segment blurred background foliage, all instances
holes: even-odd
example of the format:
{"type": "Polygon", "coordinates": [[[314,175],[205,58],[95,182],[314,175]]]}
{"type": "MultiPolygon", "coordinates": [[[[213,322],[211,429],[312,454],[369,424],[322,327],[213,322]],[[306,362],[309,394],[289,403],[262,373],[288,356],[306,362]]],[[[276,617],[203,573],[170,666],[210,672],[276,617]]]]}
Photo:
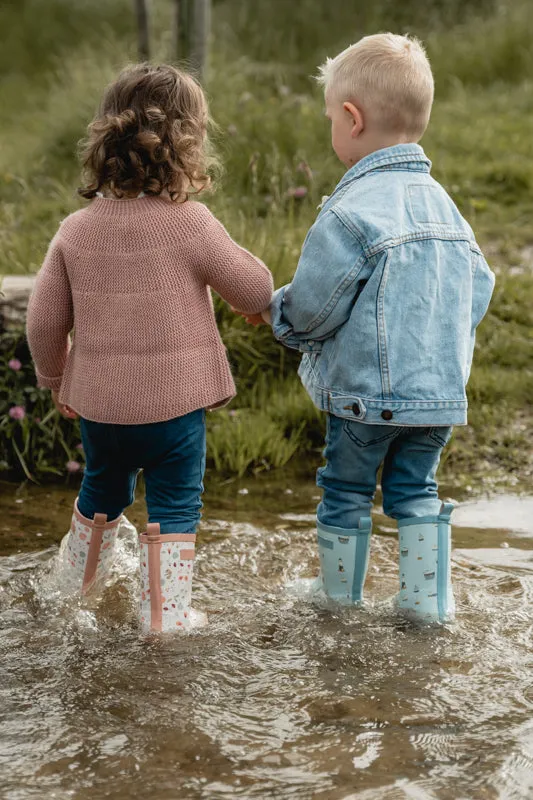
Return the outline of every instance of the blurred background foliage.
{"type": "MultiPolygon", "coordinates": [[[[426,44],[436,78],[436,99],[431,123],[422,143],[434,164],[433,173],[445,186],[475,230],[499,279],[494,301],[479,333],[476,359],[469,389],[472,427],[457,430],[444,465],[449,477],[459,482],[498,473],[519,480],[531,474],[531,451],[533,234],[533,24],[528,0],[388,0],[332,2],[328,0],[214,0],[211,52],[206,87],[217,129],[213,135],[225,168],[216,193],[204,198],[236,239],[266,261],[280,286],[292,278],[303,239],[323,194],[329,194],[343,172],[331,150],[322,94],[312,79],[319,64],[365,34],[386,30],[417,34],[426,44]]],[[[0,7],[0,274],[36,272],[59,221],[82,204],[75,195],[79,176],[75,148],[95,110],[103,87],[126,62],[136,60],[135,19],[131,0],[5,0],[0,7]]],[[[209,416],[209,464],[221,473],[235,474],[282,465],[299,454],[313,468],[318,463],[324,422],[299,385],[296,373],[298,357],[273,343],[268,329],[251,329],[218,301],[217,314],[238,382],[239,396],[230,409],[209,416]]],[[[75,432],[28,440],[22,421],[10,417],[20,376],[5,366],[18,353],[30,389],[31,381],[24,341],[8,338],[0,347],[4,364],[0,432],[10,430],[0,445],[0,469],[23,472],[12,442],[25,454],[26,469],[39,478],[51,469],[64,473],[66,463],[80,459],[75,432]]],[[[170,0],[151,0],[154,60],[173,60],[170,0]]],[[[42,419],[43,410],[34,413],[32,403],[47,403],[47,396],[28,394],[26,426],[33,413],[42,419]]]]}

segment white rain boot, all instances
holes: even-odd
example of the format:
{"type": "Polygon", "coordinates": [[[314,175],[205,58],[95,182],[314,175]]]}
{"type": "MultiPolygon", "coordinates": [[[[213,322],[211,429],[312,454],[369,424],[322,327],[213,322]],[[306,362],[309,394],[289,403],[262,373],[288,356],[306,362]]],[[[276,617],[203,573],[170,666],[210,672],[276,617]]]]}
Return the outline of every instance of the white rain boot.
{"type": "Polygon", "coordinates": [[[332,599],[344,605],[357,605],[362,603],[364,584],[368,567],[371,530],[371,517],[364,517],[359,520],[357,528],[352,530],[323,525],[318,520],[317,525],[318,546],[321,568],[321,580],[324,591],[332,599]]]}
{"type": "Polygon", "coordinates": [[[196,534],[192,533],[160,534],[160,524],[152,523],[147,525],[147,532],[140,535],[140,564],[141,586],[140,621],[143,632],[167,632],[188,629],[206,624],[207,615],[194,611],[191,607],[192,584],[196,534]]]}
{"type": "Polygon", "coordinates": [[[118,532],[122,516],[108,523],[106,514],[95,514],[93,520],[88,519],[80,514],[76,499],[70,529],[63,550],[62,579],[71,591],[78,591],[84,595],[101,586],[110,571],[114,556],[118,532]]]}
{"type": "Polygon", "coordinates": [[[446,622],[454,620],[455,605],[451,581],[451,528],[450,519],[454,505],[449,503],[443,503],[438,516],[403,519],[398,521],[400,557],[400,590],[397,603],[399,610],[407,612],[408,615],[426,622],[446,622]]]}

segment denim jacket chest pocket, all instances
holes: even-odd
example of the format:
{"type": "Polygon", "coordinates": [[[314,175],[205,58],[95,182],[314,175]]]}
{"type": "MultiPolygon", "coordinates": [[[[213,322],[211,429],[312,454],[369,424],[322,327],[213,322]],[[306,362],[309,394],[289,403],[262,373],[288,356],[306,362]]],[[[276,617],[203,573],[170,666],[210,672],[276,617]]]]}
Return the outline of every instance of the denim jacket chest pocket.
{"type": "Polygon", "coordinates": [[[419,225],[442,226],[449,229],[456,228],[464,235],[464,231],[460,230],[455,217],[449,204],[445,202],[445,193],[442,187],[435,184],[419,183],[410,183],[407,187],[407,194],[408,206],[414,223],[419,225]]]}

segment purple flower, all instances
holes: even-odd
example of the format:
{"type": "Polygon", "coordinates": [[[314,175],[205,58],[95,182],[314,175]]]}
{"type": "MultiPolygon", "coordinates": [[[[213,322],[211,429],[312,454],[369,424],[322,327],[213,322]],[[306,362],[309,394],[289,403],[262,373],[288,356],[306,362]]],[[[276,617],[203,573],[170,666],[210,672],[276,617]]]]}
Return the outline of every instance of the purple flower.
{"type": "Polygon", "coordinates": [[[80,470],[81,466],[78,461],[70,460],[66,463],[66,468],[68,472],[72,474],[77,472],[80,470]]]}
{"type": "Polygon", "coordinates": [[[297,187],[292,187],[287,190],[287,196],[291,198],[298,199],[302,199],[307,195],[308,191],[307,187],[303,186],[295,186],[297,187]]]}
{"type": "Polygon", "coordinates": [[[12,358],[8,363],[8,367],[15,371],[19,371],[21,369],[22,365],[22,364],[19,359],[15,358],[12,358]]]}
{"type": "Polygon", "coordinates": [[[23,420],[26,414],[24,406],[14,406],[9,409],[9,415],[11,419],[18,420],[23,420]]]}

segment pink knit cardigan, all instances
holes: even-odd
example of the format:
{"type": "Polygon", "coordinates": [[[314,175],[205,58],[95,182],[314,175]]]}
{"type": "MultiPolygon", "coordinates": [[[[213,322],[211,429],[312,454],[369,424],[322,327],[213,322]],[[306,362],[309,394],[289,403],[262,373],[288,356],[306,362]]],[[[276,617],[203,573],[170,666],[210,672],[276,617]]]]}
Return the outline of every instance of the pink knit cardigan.
{"type": "Polygon", "coordinates": [[[27,335],[40,386],[59,390],[59,399],[87,419],[104,423],[141,424],[167,420],[194,410],[222,405],[236,393],[223,342],[217,330],[209,286],[237,310],[256,314],[270,304],[272,289],[272,276],[264,264],[234,242],[223,227],[203,204],[191,200],[179,205],[161,197],[144,197],[132,200],[94,199],[88,207],[65,218],[51,244],[39,274],[28,308],[27,335]]]}

